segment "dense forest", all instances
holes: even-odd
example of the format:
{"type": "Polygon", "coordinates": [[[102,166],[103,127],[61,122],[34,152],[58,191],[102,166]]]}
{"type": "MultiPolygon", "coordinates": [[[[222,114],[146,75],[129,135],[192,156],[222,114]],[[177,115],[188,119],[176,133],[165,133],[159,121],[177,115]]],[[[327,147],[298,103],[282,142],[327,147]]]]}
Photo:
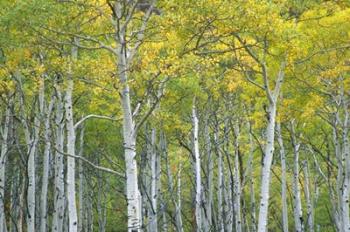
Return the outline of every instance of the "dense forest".
{"type": "Polygon", "coordinates": [[[350,232],[349,198],[350,190],[350,0],[0,0],[0,232],[117,232],[121,231],[136,232],[265,232],[269,231],[324,232],[350,232]]]}

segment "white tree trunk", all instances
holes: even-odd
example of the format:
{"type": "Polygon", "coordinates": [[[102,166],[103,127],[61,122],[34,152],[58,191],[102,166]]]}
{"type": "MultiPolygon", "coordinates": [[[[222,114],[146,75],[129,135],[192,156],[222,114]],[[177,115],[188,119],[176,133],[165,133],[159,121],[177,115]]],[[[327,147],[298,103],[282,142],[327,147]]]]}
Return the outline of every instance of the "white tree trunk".
{"type": "Polygon", "coordinates": [[[72,155],[67,157],[67,173],[66,178],[67,190],[68,212],[69,227],[69,232],[77,232],[77,215],[75,189],[75,158],[71,156],[75,156],[75,142],[76,138],[73,119],[73,111],[72,96],[74,85],[73,81],[70,76],[67,81],[67,85],[65,99],[66,124],[67,134],[67,154],[72,155]]]}
{"type": "MultiPolygon", "coordinates": [[[[24,128],[24,132],[26,140],[27,146],[27,152],[28,156],[27,165],[27,176],[28,180],[27,195],[27,232],[36,232],[35,226],[36,198],[36,154],[37,147],[39,140],[39,133],[41,125],[41,121],[40,116],[43,111],[44,97],[44,84],[43,80],[40,80],[39,95],[39,106],[34,119],[34,126],[32,134],[29,128],[28,123],[25,118],[22,121],[24,128]]],[[[23,95],[20,102],[21,106],[21,113],[25,116],[24,103],[23,95]]]]}
{"type": "Polygon", "coordinates": [[[295,230],[296,232],[300,232],[304,231],[301,200],[299,182],[299,156],[300,144],[298,140],[297,142],[296,134],[294,126],[294,119],[291,123],[292,142],[293,146],[294,155],[294,159],[293,180],[293,188],[294,208],[294,214],[295,230]]]}
{"type": "Polygon", "coordinates": [[[54,203],[52,227],[52,232],[59,232],[63,231],[63,222],[65,206],[65,194],[64,171],[64,159],[63,155],[64,149],[64,107],[62,93],[60,84],[56,83],[55,85],[56,93],[56,105],[55,110],[56,108],[55,117],[55,147],[54,172],[54,203]]]}
{"type": "Polygon", "coordinates": [[[267,231],[268,204],[269,200],[269,190],[271,169],[274,150],[274,132],[275,128],[276,108],[276,102],[274,102],[269,105],[267,114],[269,118],[268,123],[266,130],[266,145],[265,145],[263,162],[261,178],[260,199],[260,204],[258,222],[258,232],[263,232],[267,231]]]}
{"type": "Polygon", "coordinates": [[[224,232],[224,213],[223,194],[224,189],[223,172],[223,163],[222,154],[220,150],[219,140],[218,133],[218,129],[217,127],[214,135],[214,139],[218,157],[218,197],[217,195],[218,201],[218,228],[220,232],[224,232]]]}
{"type": "Polygon", "coordinates": [[[304,180],[304,189],[307,207],[307,217],[308,231],[310,232],[314,232],[314,215],[313,211],[314,207],[313,205],[313,201],[311,197],[310,185],[309,176],[309,171],[308,164],[307,160],[304,160],[303,164],[304,180]]]}
{"type": "Polygon", "coordinates": [[[235,222],[236,232],[242,232],[242,228],[241,207],[241,191],[242,193],[241,186],[240,178],[239,158],[239,136],[240,134],[238,122],[237,121],[237,126],[236,124],[234,129],[235,137],[235,150],[234,171],[234,202],[235,222]]]}
{"type": "Polygon", "coordinates": [[[193,142],[194,148],[193,150],[195,158],[195,165],[196,183],[196,187],[195,208],[195,212],[197,228],[197,232],[202,232],[202,224],[201,203],[201,196],[202,192],[201,183],[201,163],[199,150],[198,131],[198,120],[197,116],[195,98],[193,101],[192,113],[193,133],[193,142]]]}
{"type": "Polygon", "coordinates": [[[45,109],[45,124],[44,139],[45,143],[44,156],[43,165],[42,184],[40,200],[41,207],[40,214],[40,231],[42,232],[46,232],[47,230],[47,205],[48,181],[50,166],[51,143],[51,139],[52,133],[50,122],[51,124],[51,114],[53,107],[54,102],[54,98],[52,98],[47,109],[45,109]]]}
{"type": "Polygon", "coordinates": [[[280,150],[281,168],[281,177],[282,185],[281,190],[282,210],[282,216],[283,232],[288,232],[288,214],[287,195],[287,191],[286,172],[286,163],[285,150],[281,131],[281,127],[280,123],[277,123],[276,129],[277,135],[277,139],[279,146],[280,150]]]}
{"type": "Polygon", "coordinates": [[[251,129],[251,124],[252,123],[248,122],[249,140],[249,156],[248,161],[247,174],[244,175],[244,179],[243,182],[245,183],[246,182],[246,178],[248,178],[250,195],[250,205],[249,210],[250,212],[251,224],[250,228],[252,232],[256,232],[257,228],[256,217],[256,208],[255,191],[254,184],[253,171],[254,165],[253,167],[253,162],[255,147],[253,139],[253,137],[251,129]]]}
{"type": "Polygon", "coordinates": [[[342,127],[343,131],[343,149],[342,149],[344,161],[344,171],[345,173],[343,182],[342,203],[343,207],[342,216],[343,226],[343,230],[348,232],[350,231],[349,198],[350,190],[349,192],[350,184],[350,153],[349,132],[348,134],[350,124],[349,121],[349,100],[345,99],[344,92],[342,95],[342,104],[344,112],[344,119],[342,127]]]}
{"type": "Polygon", "coordinates": [[[123,112],[123,133],[125,154],[126,176],[126,193],[128,205],[128,232],[140,232],[142,223],[141,212],[141,196],[139,191],[138,182],[138,175],[136,159],[136,136],[134,120],[133,121],[130,99],[130,92],[127,77],[127,66],[124,48],[120,47],[119,49],[118,66],[119,73],[122,86],[121,99],[122,106],[123,112]]]}
{"type": "Polygon", "coordinates": [[[1,143],[0,164],[0,232],[5,232],[7,231],[7,227],[6,223],[4,203],[5,185],[5,178],[6,158],[8,150],[8,139],[10,123],[11,114],[10,103],[7,104],[9,104],[6,108],[4,124],[2,128],[0,128],[2,130],[0,134],[2,135],[1,143]]]}
{"type": "Polygon", "coordinates": [[[262,67],[264,82],[264,86],[268,102],[267,113],[266,111],[268,121],[266,129],[266,143],[264,149],[264,157],[262,167],[261,179],[260,198],[260,204],[258,222],[258,232],[267,232],[268,220],[269,192],[271,177],[271,170],[274,151],[274,146],[275,126],[277,107],[278,99],[284,78],[285,61],[282,61],[276,82],[275,83],[275,87],[273,91],[270,90],[266,64],[262,63],[262,67]]]}
{"type": "Polygon", "coordinates": [[[151,201],[150,224],[150,231],[155,232],[159,231],[158,230],[158,224],[157,220],[158,216],[157,210],[158,211],[157,207],[158,205],[158,176],[158,164],[157,155],[155,147],[155,143],[156,133],[155,129],[152,129],[151,140],[151,189],[151,193],[150,198],[151,196],[151,201]]]}

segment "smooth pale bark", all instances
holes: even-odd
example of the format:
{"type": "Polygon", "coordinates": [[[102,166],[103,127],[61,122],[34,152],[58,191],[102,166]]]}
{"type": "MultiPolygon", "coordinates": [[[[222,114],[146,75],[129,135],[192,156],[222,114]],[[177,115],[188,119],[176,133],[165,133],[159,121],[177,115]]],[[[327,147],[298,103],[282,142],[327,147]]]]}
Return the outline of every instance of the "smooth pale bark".
{"type": "Polygon", "coordinates": [[[271,177],[271,169],[274,150],[274,134],[275,122],[277,106],[275,101],[269,105],[268,109],[268,113],[269,117],[268,124],[266,130],[266,143],[264,151],[264,154],[261,178],[260,197],[260,204],[258,222],[258,232],[267,232],[268,214],[269,192],[270,181],[271,177]]]}
{"type": "Polygon", "coordinates": [[[5,174],[6,162],[6,158],[8,151],[8,140],[10,124],[11,114],[10,104],[9,102],[7,108],[6,106],[5,118],[3,123],[3,127],[1,128],[1,132],[0,134],[2,135],[1,142],[0,164],[0,232],[6,232],[7,230],[7,225],[6,223],[4,202],[5,198],[5,174]]]}
{"type": "Polygon", "coordinates": [[[339,114],[338,111],[335,115],[332,127],[332,135],[334,146],[334,150],[337,162],[337,169],[336,188],[337,200],[333,195],[335,194],[330,195],[332,203],[333,214],[333,218],[335,222],[338,231],[341,231],[344,227],[342,215],[343,210],[342,197],[342,189],[343,191],[342,185],[344,173],[343,162],[343,155],[341,151],[341,145],[337,127],[340,122],[339,121],[339,114]]]}
{"type": "MultiPolygon", "coordinates": [[[[75,143],[76,139],[74,123],[73,112],[73,102],[72,98],[74,86],[74,82],[72,78],[72,72],[70,73],[67,78],[65,98],[65,114],[67,137],[67,154],[70,156],[67,156],[67,171],[66,178],[67,192],[68,214],[68,226],[69,232],[77,232],[78,228],[77,210],[76,203],[76,191],[75,187],[76,183],[75,178],[75,158],[71,156],[75,156],[75,143]]],[[[73,61],[77,59],[77,47],[73,46],[72,51],[71,59],[73,61]]],[[[71,72],[71,67],[69,67],[70,71],[71,72]]],[[[69,64],[70,66],[73,64],[69,64]]]]}
{"type": "Polygon", "coordinates": [[[150,194],[151,199],[151,203],[150,222],[150,231],[155,232],[159,231],[158,230],[158,224],[157,220],[158,216],[158,208],[157,210],[158,202],[158,173],[158,168],[157,155],[155,147],[156,132],[155,129],[152,129],[151,136],[151,188],[151,196],[150,194]]]}
{"type": "Polygon", "coordinates": [[[118,70],[123,70],[120,73],[121,81],[123,88],[121,95],[122,106],[123,112],[123,130],[124,146],[125,154],[126,176],[126,184],[127,186],[126,191],[128,206],[128,231],[131,232],[140,231],[142,223],[141,214],[141,196],[139,191],[138,182],[138,175],[136,159],[136,134],[134,121],[132,116],[130,98],[130,92],[129,87],[127,82],[125,53],[124,49],[120,47],[119,49],[118,70]]]}
{"type": "MultiPolygon", "coordinates": [[[[142,220],[141,211],[142,202],[138,184],[138,172],[136,158],[136,137],[135,124],[132,113],[130,95],[130,90],[128,82],[128,63],[127,59],[128,55],[128,49],[126,39],[126,30],[127,24],[124,24],[121,28],[115,24],[115,30],[117,33],[116,39],[117,43],[117,68],[121,85],[121,92],[120,92],[123,117],[123,132],[126,173],[126,192],[127,204],[128,226],[128,232],[137,232],[141,231],[142,220]]],[[[114,8],[114,12],[119,19],[123,18],[122,13],[125,9],[123,7],[121,2],[116,1],[114,8]]]]}
{"type": "Polygon", "coordinates": [[[286,163],[285,150],[281,131],[281,127],[280,123],[277,123],[276,130],[277,135],[277,139],[279,146],[280,157],[281,163],[281,191],[282,211],[282,216],[283,232],[288,232],[288,214],[287,195],[287,190],[286,171],[286,163]]]}
{"type": "Polygon", "coordinates": [[[40,201],[40,208],[41,206],[40,215],[40,231],[42,232],[46,232],[47,230],[47,204],[48,184],[50,165],[51,144],[51,140],[52,132],[50,122],[51,124],[51,113],[53,108],[54,102],[54,98],[52,97],[50,102],[49,105],[45,111],[45,119],[44,138],[45,144],[44,153],[43,166],[42,183],[40,201]]]}
{"type": "Polygon", "coordinates": [[[277,107],[278,97],[280,94],[280,90],[283,82],[284,76],[285,63],[284,60],[281,64],[279,73],[277,78],[275,87],[273,91],[270,90],[266,64],[262,63],[262,67],[264,82],[264,86],[266,94],[268,101],[267,112],[266,112],[268,119],[266,130],[266,143],[264,149],[264,155],[262,167],[261,178],[260,197],[258,223],[258,232],[267,232],[268,220],[269,192],[271,177],[271,170],[274,151],[275,130],[275,126],[277,107]]]}
{"type": "Polygon", "coordinates": [[[137,232],[141,231],[142,221],[142,201],[138,183],[138,172],[136,158],[136,143],[137,131],[152,111],[152,107],[143,117],[140,123],[136,126],[133,116],[131,104],[131,100],[128,76],[129,66],[142,43],[143,42],[144,34],[147,28],[147,23],[153,11],[155,0],[153,0],[143,16],[141,25],[138,29],[135,36],[134,31],[130,36],[128,33],[129,24],[134,18],[135,9],[138,2],[136,1],[116,1],[110,5],[112,12],[112,22],[114,27],[115,35],[116,49],[112,48],[108,49],[117,57],[116,68],[120,83],[120,92],[121,105],[123,116],[123,132],[125,164],[126,182],[127,214],[128,216],[128,232],[137,232]],[[128,38],[133,37],[137,39],[132,49],[127,38],[128,38]]]}
{"type": "MultiPolygon", "coordinates": [[[[34,119],[34,123],[32,131],[29,128],[28,122],[25,115],[26,115],[24,108],[24,92],[20,98],[20,105],[22,116],[22,122],[24,129],[25,139],[27,146],[27,176],[28,180],[27,193],[27,232],[35,232],[35,222],[36,214],[35,216],[36,208],[36,152],[39,140],[39,133],[41,125],[41,121],[40,116],[43,111],[44,97],[44,82],[41,78],[39,85],[39,90],[38,97],[39,101],[38,110],[35,115],[34,119]]],[[[17,76],[20,78],[20,75],[17,76]]],[[[22,88],[22,86],[19,87],[22,88]]]]}
{"type": "Polygon", "coordinates": [[[349,117],[349,108],[350,104],[348,99],[345,99],[344,91],[342,88],[342,107],[344,112],[344,116],[342,128],[343,132],[342,136],[343,144],[343,150],[342,148],[344,163],[344,168],[345,174],[342,175],[344,176],[343,185],[342,199],[343,209],[342,213],[343,229],[345,231],[350,231],[350,218],[349,209],[350,179],[350,153],[349,130],[350,122],[349,117]]]}
{"type": "Polygon", "coordinates": [[[293,188],[294,208],[294,214],[295,230],[296,232],[300,232],[304,231],[303,219],[302,212],[301,198],[299,182],[299,155],[300,145],[301,145],[296,136],[294,121],[295,120],[292,120],[291,125],[291,133],[292,141],[294,156],[293,180],[293,188]]]}
{"type": "Polygon", "coordinates": [[[194,148],[193,149],[195,160],[195,173],[196,183],[195,210],[196,222],[197,228],[197,232],[202,232],[202,224],[201,201],[202,188],[201,179],[201,162],[199,150],[198,131],[199,126],[196,108],[196,103],[194,98],[193,102],[192,111],[193,136],[193,144],[194,148]]]}
{"type": "Polygon", "coordinates": [[[238,122],[237,121],[237,125],[235,125],[234,131],[235,135],[235,139],[234,144],[235,148],[234,169],[234,185],[233,183],[234,189],[234,198],[235,226],[236,232],[242,232],[242,227],[241,206],[241,184],[240,180],[241,180],[239,164],[239,136],[240,134],[238,122]]]}
{"type": "Polygon", "coordinates": [[[247,165],[247,168],[243,176],[242,186],[244,186],[248,181],[249,186],[250,206],[249,208],[248,206],[248,211],[250,215],[250,227],[247,227],[247,230],[252,230],[250,231],[255,232],[257,229],[256,216],[256,209],[255,190],[254,186],[253,169],[254,167],[253,162],[255,147],[255,146],[251,129],[251,124],[252,123],[248,122],[247,127],[249,134],[249,153],[247,165]]]}
{"type": "MultiPolygon", "coordinates": [[[[163,231],[167,231],[168,226],[166,214],[166,203],[164,199],[163,198],[161,180],[161,172],[162,174],[161,167],[161,155],[158,149],[156,144],[154,144],[153,148],[156,155],[156,177],[155,175],[156,182],[156,186],[157,202],[159,202],[160,208],[161,209],[157,210],[159,218],[161,215],[162,217],[162,229],[163,231]]],[[[156,142],[154,139],[154,143],[156,142]]],[[[157,205],[157,204],[158,203],[154,204],[157,205]]],[[[158,227],[158,222],[157,225],[158,227]]]]}
{"type": "MultiPolygon", "coordinates": [[[[73,232],[77,231],[77,213],[76,209],[75,188],[75,158],[68,155],[67,160],[67,174],[66,178],[67,192],[68,210],[69,226],[69,232],[73,232]]],[[[71,155],[75,155],[75,133],[73,119],[72,100],[73,84],[73,80],[71,79],[67,81],[67,87],[65,101],[66,117],[67,139],[67,154],[71,155]]]]}
{"type": "Polygon", "coordinates": [[[306,200],[307,208],[307,219],[308,231],[310,232],[314,232],[314,217],[313,208],[314,210],[313,201],[311,195],[310,187],[309,172],[308,164],[307,160],[304,160],[303,164],[304,182],[304,191],[306,200]]]}
{"type": "Polygon", "coordinates": [[[56,153],[55,151],[54,168],[54,205],[53,212],[52,227],[51,232],[59,232],[63,231],[63,222],[65,207],[65,194],[64,171],[64,159],[63,155],[64,149],[64,108],[62,92],[61,87],[58,79],[55,85],[56,95],[55,120],[55,147],[56,153]]]}

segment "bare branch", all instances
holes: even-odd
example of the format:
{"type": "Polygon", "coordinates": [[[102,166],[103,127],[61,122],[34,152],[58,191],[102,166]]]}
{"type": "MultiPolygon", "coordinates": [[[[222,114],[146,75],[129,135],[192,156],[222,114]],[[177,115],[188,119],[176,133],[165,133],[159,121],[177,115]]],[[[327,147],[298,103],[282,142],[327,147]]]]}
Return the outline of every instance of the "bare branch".
{"type": "Polygon", "coordinates": [[[82,160],[83,161],[88,164],[92,167],[99,170],[113,174],[114,174],[125,179],[125,175],[121,173],[105,167],[99,166],[86,159],[83,157],[75,155],[73,155],[60,151],[55,148],[55,152],[56,151],[61,154],[67,156],[82,160]]]}
{"type": "Polygon", "coordinates": [[[116,121],[121,120],[121,118],[115,118],[107,116],[99,115],[91,114],[89,115],[88,115],[84,117],[74,125],[74,129],[76,129],[83,123],[88,119],[91,118],[95,118],[104,119],[116,121]]]}

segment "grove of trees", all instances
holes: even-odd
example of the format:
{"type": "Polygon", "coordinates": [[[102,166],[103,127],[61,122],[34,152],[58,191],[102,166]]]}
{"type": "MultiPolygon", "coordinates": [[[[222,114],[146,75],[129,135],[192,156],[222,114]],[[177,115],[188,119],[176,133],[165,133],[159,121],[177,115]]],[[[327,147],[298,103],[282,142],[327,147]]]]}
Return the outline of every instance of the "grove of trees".
{"type": "Polygon", "coordinates": [[[119,231],[138,232],[265,232],[269,231],[324,232],[350,232],[349,196],[350,190],[350,2],[345,0],[38,0],[0,0],[0,232],[115,232],[119,231]]]}

